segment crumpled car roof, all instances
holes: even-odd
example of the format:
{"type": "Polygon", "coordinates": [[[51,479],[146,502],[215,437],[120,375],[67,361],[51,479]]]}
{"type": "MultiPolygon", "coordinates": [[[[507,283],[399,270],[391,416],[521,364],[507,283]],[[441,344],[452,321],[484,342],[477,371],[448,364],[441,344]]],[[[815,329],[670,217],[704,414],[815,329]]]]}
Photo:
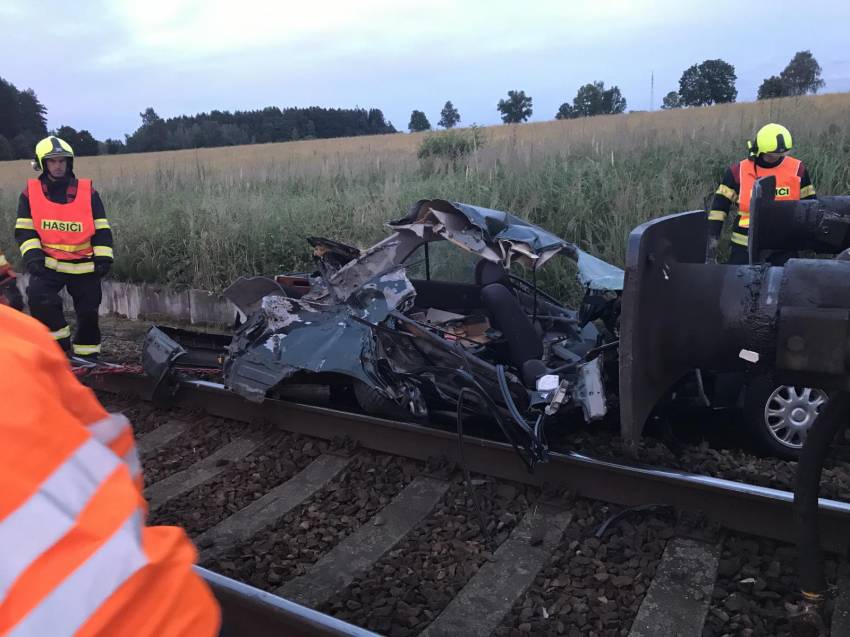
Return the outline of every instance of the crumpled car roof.
{"type": "Polygon", "coordinates": [[[624,278],[623,270],[581,250],[577,246],[538,226],[507,212],[462,203],[436,199],[423,199],[415,203],[406,217],[385,224],[392,230],[413,232],[425,241],[447,240],[465,250],[502,265],[508,270],[513,262],[517,262],[530,269],[539,268],[558,253],[565,253],[577,262],[581,283],[602,290],[622,290],[624,278]]]}

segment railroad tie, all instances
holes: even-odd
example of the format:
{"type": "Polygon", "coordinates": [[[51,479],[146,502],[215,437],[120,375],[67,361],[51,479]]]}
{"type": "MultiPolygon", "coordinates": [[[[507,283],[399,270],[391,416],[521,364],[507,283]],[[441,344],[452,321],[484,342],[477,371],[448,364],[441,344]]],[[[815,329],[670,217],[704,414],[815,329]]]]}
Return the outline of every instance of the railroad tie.
{"type": "Polygon", "coordinates": [[[311,608],[316,608],[330,599],[333,595],[347,586],[360,574],[364,572],[382,556],[391,549],[429,513],[447,491],[449,482],[419,475],[384,508],[378,513],[382,521],[380,525],[375,524],[375,518],[364,524],[325,555],[306,573],[287,582],[277,590],[276,594],[311,608]]]}
{"type": "Polygon", "coordinates": [[[137,448],[140,455],[143,456],[166,444],[184,432],[189,426],[186,422],[177,420],[170,420],[137,439],[137,448]]]}
{"type": "Polygon", "coordinates": [[[493,561],[486,562],[443,611],[419,637],[447,637],[457,635],[468,637],[486,637],[494,631],[519,598],[524,594],[559,543],[564,532],[572,518],[572,513],[548,507],[541,507],[528,512],[506,541],[495,551],[493,561]],[[534,542],[533,538],[542,536],[542,542],[534,542]]]}
{"type": "Polygon", "coordinates": [[[668,541],[661,560],[629,633],[629,637],[655,637],[659,635],[675,635],[679,637],[700,637],[711,600],[719,562],[720,546],[690,539],[676,538],[668,541]]]}
{"type": "Polygon", "coordinates": [[[240,438],[232,441],[209,456],[193,464],[186,469],[171,475],[151,485],[144,490],[151,510],[155,509],[170,499],[189,491],[198,485],[214,477],[226,469],[230,462],[236,462],[249,454],[261,444],[254,440],[240,438]]]}
{"type": "Polygon", "coordinates": [[[290,511],[325,486],[349,464],[352,458],[329,454],[323,454],[302,470],[255,501],[195,538],[196,545],[202,549],[201,560],[205,560],[220,549],[246,540],[265,528],[272,526],[290,511]]]}
{"type": "Polygon", "coordinates": [[[850,635],[850,576],[844,576],[839,579],[838,591],[835,603],[832,619],[831,635],[837,636],[846,635],[850,635]]]}

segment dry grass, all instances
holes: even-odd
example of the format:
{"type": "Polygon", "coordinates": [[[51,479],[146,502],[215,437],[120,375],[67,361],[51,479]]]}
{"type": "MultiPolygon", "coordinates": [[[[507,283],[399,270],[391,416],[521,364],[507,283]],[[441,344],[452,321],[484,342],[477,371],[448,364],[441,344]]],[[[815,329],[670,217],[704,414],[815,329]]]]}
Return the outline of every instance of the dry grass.
{"type": "MultiPolygon", "coordinates": [[[[364,245],[382,236],[381,222],[401,215],[419,197],[439,197],[509,210],[525,216],[611,261],[621,263],[627,234],[634,225],[654,216],[702,205],[727,164],[744,156],[745,141],[762,122],[781,121],[795,134],[796,153],[809,167],[819,193],[840,194],[850,191],[850,93],[678,110],[485,128],[487,144],[461,165],[434,166],[417,161],[416,152],[426,133],[388,135],[77,159],[77,174],[92,177],[105,202],[117,234],[117,276],[218,289],[238,275],[310,267],[303,237],[316,234],[364,245]]],[[[0,236],[0,246],[10,252],[15,200],[26,179],[34,174],[25,161],[0,162],[0,224],[10,230],[0,236]]]]}

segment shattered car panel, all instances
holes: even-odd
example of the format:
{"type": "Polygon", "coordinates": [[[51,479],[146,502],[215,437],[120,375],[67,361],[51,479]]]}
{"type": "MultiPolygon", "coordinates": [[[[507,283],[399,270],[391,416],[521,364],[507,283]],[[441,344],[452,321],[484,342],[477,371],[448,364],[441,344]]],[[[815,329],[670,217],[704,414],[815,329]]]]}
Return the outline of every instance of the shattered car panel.
{"type": "MultiPolygon", "coordinates": [[[[509,213],[437,199],[416,202],[406,217],[386,224],[392,234],[365,251],[325,238],[309,237],[317,272],[311,275],[241,278],[224,292],[245,317],[225,351],[223,367],[225,386],[247,399],[260,402],[294,376],[332,384],[342,379],[353,387],[358,402],[367,412],[393,416],[426,415],[430,405],[450,406],[464,401],[468,409],[491,415],[509,439],[529,451],[525,460],[530,466],[545,447],[539,429],[543,420],[565,407],[581,413],[587,421],[603,418],[607,410],[605,382],[608,346],[617,334],[603,335],[586,315],[565,307],[526,281],[516,287],[512,278],[498,283],[527,326],[526,336],[539,340],[539,357],[529,369],[519,369],[511,352],[512,340],[487,320],[492,307],[485,304],[481,284],[408,279],[406,259],[425,245],[442,240],[484,260],[500,265],[506,274],[514,263],[536,270],[560,253],[577,262],[579,279],[587,291],[586,305],[604,316],[602,305],[619,302],[597,296],[593,291],[620,292],[624,271],[580,250],[575,245],[509,213]],[[543,375],[556,376],[556,389],[538,390],[534,382],[543,375]]],[[[163,350],[157,360],[174,360],[163,350]]],[[[161,365],[150,371],[161,375],[161,365]]]]}
{"type": "Polygon", "coordinates": [[[576,261],[581,284],[597,290],[622,290],[624,278],[623,270],[585,252],[572,243],[568,242],[545,230],[510,213],[461,203],[453,203],[443,200],[421,200],[414,205],[406,217],[386,224],[390,229],[399,230],[404,229],[414,233],[425,241],[444,239],[463,249],[500,264],[508,270],[513,263],[518,263],[530,269],[540,268],[550,259],[561,252],[576,261]]]}

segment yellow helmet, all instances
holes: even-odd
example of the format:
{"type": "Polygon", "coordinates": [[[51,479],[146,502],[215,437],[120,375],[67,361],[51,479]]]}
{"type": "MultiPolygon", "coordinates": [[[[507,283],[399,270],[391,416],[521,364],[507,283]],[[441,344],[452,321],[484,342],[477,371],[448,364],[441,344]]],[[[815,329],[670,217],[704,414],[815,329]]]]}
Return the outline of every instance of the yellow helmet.
{"type": "Polygon", "coordinates": [[[766,153],[770,153],[785,152],[791,150],[793,146],[792,139],[790,132],[787,128],[779,124],[774,123],[770,123],[761,127],[756,134],[755,139],[748,143],[750,156],[754,158],[766,153]]]}
{"type": "Polygon", "coordinates": [[[74,154],[72,147],[62,139],[55,136],[49,136],[38,142],[35,147],[35,158],[32,163],[35,170],[40,171],[44,170],[44,160],[48,158],[54,158],[63,157],[68,158],[69,170],[72,166],[74,154]]]}

